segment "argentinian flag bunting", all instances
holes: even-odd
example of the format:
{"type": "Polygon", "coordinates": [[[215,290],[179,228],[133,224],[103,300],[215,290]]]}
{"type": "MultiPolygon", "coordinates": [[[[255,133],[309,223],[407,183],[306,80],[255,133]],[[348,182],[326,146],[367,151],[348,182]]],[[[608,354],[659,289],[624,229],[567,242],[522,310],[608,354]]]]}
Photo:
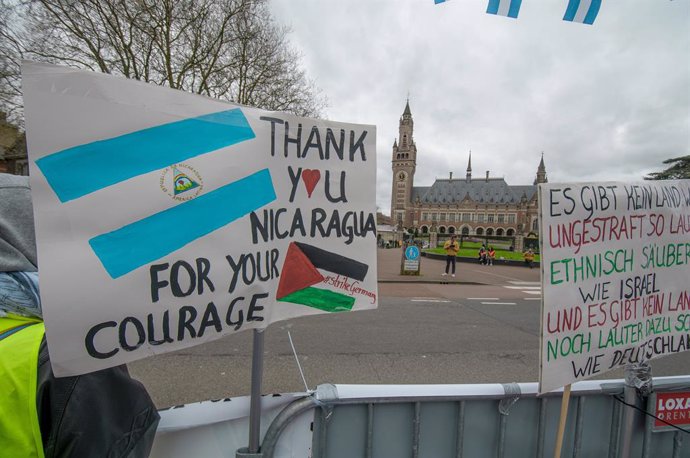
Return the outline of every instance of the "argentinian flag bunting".
{"type": "Polygon", "coordinates": [[[487,13],[490,14],[505,16],[512,18],[517,18],[518,16],[522,0],[489,0],[487,9],[487,13]]]}
{"type": "Polygon", "coordinates": [[[569,2],[563,19],[564,21],[577,22],[591,25],[595,21],[601,5],[601,0],[569,0],[569,2]]]}

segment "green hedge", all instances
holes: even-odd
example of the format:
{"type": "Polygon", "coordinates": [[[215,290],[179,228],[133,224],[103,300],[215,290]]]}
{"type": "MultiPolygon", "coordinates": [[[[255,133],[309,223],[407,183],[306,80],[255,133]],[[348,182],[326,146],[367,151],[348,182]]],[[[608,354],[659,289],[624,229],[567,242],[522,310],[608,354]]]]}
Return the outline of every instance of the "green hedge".
{"type": "MultiPolygon", "coordinates": [[[[496,255],[495,259],[498,260],[502,259],[523,261],[524,259],[522,252],[518,252],[506,250],[501,250],[495,249],[496,255]]],[[[464,247],[460,249],[457,255],[458,257],[462,257],[478,259],[478,254],[480,245],[476,248],[466,248],[464,247]]],[[[438,254],[445,254],[445,250],[442,248],[425,249],[424,251],[426,252],[438,254]]],[[[539,262],[541,257],[537,254],[535,254],[534,259],[535,262],[539,262]]]]}

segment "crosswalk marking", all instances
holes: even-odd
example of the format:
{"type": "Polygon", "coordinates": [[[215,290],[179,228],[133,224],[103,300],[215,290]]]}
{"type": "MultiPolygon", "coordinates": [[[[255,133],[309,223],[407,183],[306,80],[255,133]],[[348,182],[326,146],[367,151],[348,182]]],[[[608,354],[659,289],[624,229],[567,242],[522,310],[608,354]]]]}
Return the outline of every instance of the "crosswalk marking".
{"type": "MultiPolygon", "coordinates": [[[[509,289],[519,290],[523,293],[527,295],[536,295],[541,296],[541,283],[537,281],[509,281],[510,285],[511,286],[505,285],[502,287],[509,289]]],[[[536,300],[541,298],[526,297],[525,300],[536,300]]]]}

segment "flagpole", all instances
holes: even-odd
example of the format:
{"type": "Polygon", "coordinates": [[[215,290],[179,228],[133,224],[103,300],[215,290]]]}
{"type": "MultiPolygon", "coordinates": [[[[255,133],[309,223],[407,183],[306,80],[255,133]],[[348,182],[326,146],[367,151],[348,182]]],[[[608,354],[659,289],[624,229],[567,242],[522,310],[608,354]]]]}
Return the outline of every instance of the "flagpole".
{"type": "Polygon", "coordinates": [[[260,446],[260,428],[261,406],[261,394],[264,348],[264,330],[253,329],[253,344],[252,363],[250,405],[249,432],[249,440],[248,449],[249,453],[258,453],[260,446]]]}
{"type": "Polygon", "coordinates": [[[564,388],[562,399],[560,417],[558,432],[557,433],[556,446],[554,454],[554,458],[560,458],[561,454],[562,445],[566,423],[568,410],[569,401],[571,390],[571,384],[567,384],[564,388]]]}

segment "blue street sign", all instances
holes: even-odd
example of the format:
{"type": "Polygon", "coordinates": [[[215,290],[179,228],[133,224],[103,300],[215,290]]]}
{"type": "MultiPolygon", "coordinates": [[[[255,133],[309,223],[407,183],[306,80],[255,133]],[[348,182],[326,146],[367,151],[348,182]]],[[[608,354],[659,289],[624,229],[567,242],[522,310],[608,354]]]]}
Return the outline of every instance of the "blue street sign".
{"type": "Polygon", "coordinates": [[[413,245],[406,247],[405,254],[405,256],[407,260],[416,260],[419,258],[420,252],[418,247],[413,245]]]}

